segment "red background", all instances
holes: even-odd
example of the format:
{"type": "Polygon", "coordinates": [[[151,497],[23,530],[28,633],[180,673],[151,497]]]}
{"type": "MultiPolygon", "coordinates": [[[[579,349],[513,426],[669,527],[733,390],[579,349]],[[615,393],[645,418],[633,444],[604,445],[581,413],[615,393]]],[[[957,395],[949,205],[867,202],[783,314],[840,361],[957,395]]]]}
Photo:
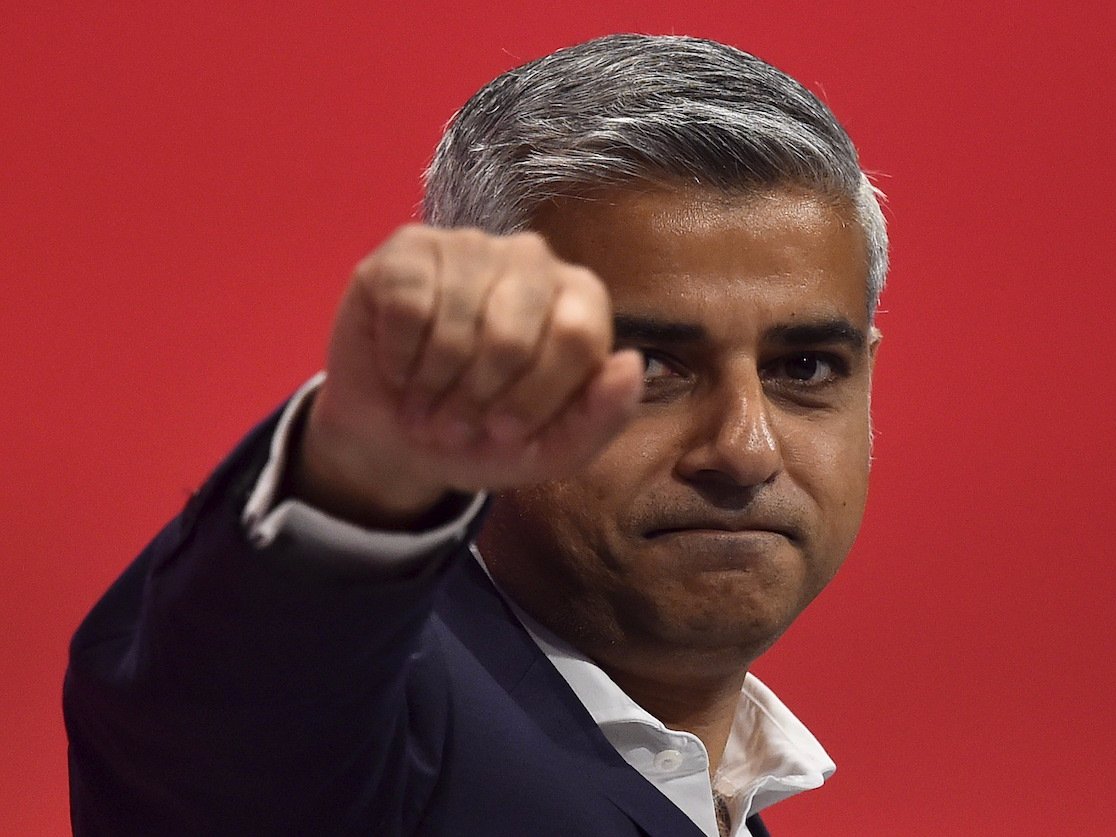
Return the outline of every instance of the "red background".
{"type": "Polygon", "coordinates": [[[319,366],[334,304],[354,261],[415,210],[422,169],[444,122],[471,91],[500,71],[564,44],[611,31],[681,32],[716,37],[759,53],[821,92],[849,128],[890,199],[895,265],[880,320],[886,336],[878,370],[876,470],[865,532],[837,581],[758,669],[823,739],[841,767],[829,787],[776,807],[767,818],[776,834],[1110,834],[1113,820],[1113,602],[1116,586],[1108,535],[1113,497],[1112,236],[1112,13],[1108,4],[937,4],[773,2],[556,2],[526,13],[518,2],[409,4],[155,3],[33,4],[6,9],[0,53],[0,216],[0,379],[6,407],[0,412],[0,695],[3,713],[0,833],[61,835],[67,827],[65,749],[58,699],[68,636],[94,599],[246,428],[319,366]]]}

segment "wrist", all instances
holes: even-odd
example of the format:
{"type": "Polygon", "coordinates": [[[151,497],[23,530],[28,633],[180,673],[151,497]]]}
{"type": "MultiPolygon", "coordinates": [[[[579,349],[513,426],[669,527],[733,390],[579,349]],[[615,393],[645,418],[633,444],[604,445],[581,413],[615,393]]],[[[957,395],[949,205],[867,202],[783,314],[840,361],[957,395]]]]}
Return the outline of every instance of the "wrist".
{"type": "Polygon", "coordinates": [[[281,489],[281,495],[295,498],[332,516],[365,528],[384,530],[402,530],[426,528],[440,521],[431,518],[449,517],[459,504],[456,496],[449,488],[426,483],[417,478],[407,463],[396,463],[387,458],[371,456],[322,419],[316,403],[310,406],[292,429],[291,459],[281,489]],[[442,510],[448,502],[452,509],[442,510]]]}

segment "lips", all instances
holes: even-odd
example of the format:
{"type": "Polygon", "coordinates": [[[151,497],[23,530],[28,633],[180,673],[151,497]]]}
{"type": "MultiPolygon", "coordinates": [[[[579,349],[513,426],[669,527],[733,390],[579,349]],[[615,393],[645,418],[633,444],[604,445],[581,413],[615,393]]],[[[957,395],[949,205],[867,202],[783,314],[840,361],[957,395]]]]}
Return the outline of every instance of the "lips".
{"type": "Polygon", "coordinates": [[[653,539],[680,534],[700,532],[711,533],[742,534],[750,533],[780,535],[792,541],[797,540],[797,531],[782,521],[743,519],[706,518],[681,521],[672,521],[667,525],[657,527],[646,531],[644,538],[653,539]]]}

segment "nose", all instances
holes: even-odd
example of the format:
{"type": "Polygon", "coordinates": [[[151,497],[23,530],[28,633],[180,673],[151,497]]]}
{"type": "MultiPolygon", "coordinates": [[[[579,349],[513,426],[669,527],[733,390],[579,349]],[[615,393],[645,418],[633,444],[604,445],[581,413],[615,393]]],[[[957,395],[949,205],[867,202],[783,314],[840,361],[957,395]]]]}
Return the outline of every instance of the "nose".
{"type": "Polygon", "coordinates": [[[701,405],[696,405],[692,434],[677,467],[680,476],[691,483],[728,488],[753,488],[773,480],[783,469],[782,452],[758,371],[753,368],[747,372],[730,376],[709,392],[701,405]]]}

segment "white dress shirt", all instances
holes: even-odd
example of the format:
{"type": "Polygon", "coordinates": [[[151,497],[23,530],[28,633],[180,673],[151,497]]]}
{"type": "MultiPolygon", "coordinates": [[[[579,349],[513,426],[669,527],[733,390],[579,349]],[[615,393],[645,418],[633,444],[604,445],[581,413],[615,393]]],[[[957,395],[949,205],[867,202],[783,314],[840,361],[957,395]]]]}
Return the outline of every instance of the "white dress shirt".
{"type": "MultiPolygon", "coordinates": [[[[505,597],[527,631],[573,690],[607,738],[626,761],[678,807],[709,837],[718,837],[713,798],[714,789],[728,801],[734,837],[748,837],[744,819],[777,802],[802,791],[818,787],[836,770],[833,761],[806,727],[754,675],[746,675],[725,751],[715,777],[709,778],[709,756],[700,738],[688,732],[671,730],[628,697],[600,667],[530,618],[505,597]]],[[[367,561],[392,562],[415,560],[464,531],[483,505],[484,495],[478,496],[458,518],[438,528],[420,533],[373,532],[340,520],[294,499],[274,503],[285,465],[292,422],[324,377],[318,374],[303,386],[287,406],[273,436],[270,456],[244,509],[244,522],[255,544],[266,545],[282,532],[306,544],[367,561]]],[[[484,567],[483,560],[474,547],[474,555],[484,567]]]]}

